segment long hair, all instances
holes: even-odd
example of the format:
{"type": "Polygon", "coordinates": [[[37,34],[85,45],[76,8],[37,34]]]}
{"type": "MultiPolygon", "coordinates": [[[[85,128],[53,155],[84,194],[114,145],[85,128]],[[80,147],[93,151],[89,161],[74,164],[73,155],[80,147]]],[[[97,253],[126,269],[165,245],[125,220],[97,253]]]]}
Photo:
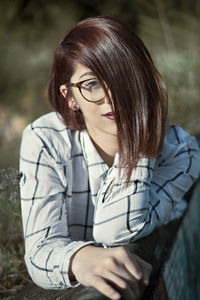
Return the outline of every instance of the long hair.
{"type": "Polygon", "coordinates": [[[49,88],[49,100],[52,106],[63,118],[65,124],[73,130],[81,130],[86,127],[84,121],[81,111],[75,112],[68,107],[67,102],[70,95],[70,89],[65,99],[61,94],[59,88],[63,83],[69,83],[76,63],[80,63],[93,71],[102,83],[105,83],[111,93],[118,136],[119,156],[119,165],[126,170],[126,179],[129,182],[133,168],[135,168],[140,157],[144,156],[155,158],[161,150],[165,133],[165,127],[168,108],[167,96],[165,86],[159,73],[155,67],[149,52],[144,44],[128,25],[123,22],[119,17],[111,15],[101,15],[103,16],[91,17],[79,23],[65,36],[56,49],[49,88]]]}

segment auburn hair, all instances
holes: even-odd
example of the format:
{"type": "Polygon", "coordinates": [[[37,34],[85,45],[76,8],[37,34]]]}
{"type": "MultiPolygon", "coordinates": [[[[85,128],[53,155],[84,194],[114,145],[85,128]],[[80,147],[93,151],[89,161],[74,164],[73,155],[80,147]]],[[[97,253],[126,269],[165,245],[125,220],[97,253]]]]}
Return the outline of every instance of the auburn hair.
{"type": "Polygon", "coordinates": [[[166,120],[168,111],[168,103],[166,89],[161,77],[153,62],[150,54],[145,45],[128,24],[124,23],[119,17],[111,15],[103,15],[95,17],[90,17],[80,22],[70,31],[65,36],[56,49],[49,88],[49,100],[54,110],[61,115],[66,125],[73,130],[81,130],[85,127],[84,118],[80,110],[75,112],[67,106],[67,101],[71,94],[70,90],[64,98],[60,91],[60,86],[65,83],[69,83],[74,71],[75,63],[79,63],[92,70],[103,84],[105,82],[111,94],[118,134],[119,158],[119,163],[120,167],[125,169],[127,182],[129,182],[133,168],[135,168],[140,157],[145,156],[151,158],[155,158],[161,150],[165,133],[166,120]]]}

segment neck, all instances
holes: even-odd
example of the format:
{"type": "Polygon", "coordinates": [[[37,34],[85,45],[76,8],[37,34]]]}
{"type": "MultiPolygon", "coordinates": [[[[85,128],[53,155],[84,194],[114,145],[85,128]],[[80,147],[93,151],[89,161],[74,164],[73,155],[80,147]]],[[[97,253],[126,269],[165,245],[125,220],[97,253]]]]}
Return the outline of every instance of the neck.
{"type": "Polygon", "coordinates": [[[110,167],[113,165],[115,155],[118,151],[118,145],[117,136],[115,135],[113,135],[102,132],[92,130],[88,130],[88,132],[97,151],[105,163],[110,167]]]}

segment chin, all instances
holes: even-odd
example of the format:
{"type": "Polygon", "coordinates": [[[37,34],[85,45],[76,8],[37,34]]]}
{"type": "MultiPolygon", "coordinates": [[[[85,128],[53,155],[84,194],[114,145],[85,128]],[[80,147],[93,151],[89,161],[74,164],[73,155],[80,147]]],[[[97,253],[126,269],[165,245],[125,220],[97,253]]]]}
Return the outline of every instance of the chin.
{"type": "Polygon", "coordinates": [[[117,136],[117,131],[115,130],[116,131],[112,130],[111,131],[105,130],[104,132],[109,135],[113,136],[117,136]]]}

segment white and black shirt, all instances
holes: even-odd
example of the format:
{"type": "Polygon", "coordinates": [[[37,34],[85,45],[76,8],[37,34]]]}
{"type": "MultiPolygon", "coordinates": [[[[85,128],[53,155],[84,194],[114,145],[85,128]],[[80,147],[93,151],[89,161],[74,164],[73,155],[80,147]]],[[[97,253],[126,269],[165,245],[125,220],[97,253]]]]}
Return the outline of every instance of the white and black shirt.
{"type": "Polygon", "coordinates": [[[64,125],[60,116],[54,112],[43,116],[31,124],[24,130],[21,147],[20,168],[22,175],[20,184],[21,190],[21,204],[25,245],[25,259],[28,270],[33,280],[40,286],[47,289],[59,289],[78,285],[69,281],[68,268],[71,256],[81,247],[94,242],[102,243],[107,246],[128,244],[150,233],[157,227],[181,216],[186,208],[186,203],[183,198],[184,194],[198,177],[200,173],[200,150],[195,138],[190,136],[182,128],[175,126],[171,126],[165,137],[162,151],[155,160],[143,157],[139,160],[137,168],[133,170],[130,182],[128,186],[119,175],[118,164],[118,154],[116,154],[113,165],[110,169],[98,154],[86,130],[80,131],[72,131],[64,125]]]}

